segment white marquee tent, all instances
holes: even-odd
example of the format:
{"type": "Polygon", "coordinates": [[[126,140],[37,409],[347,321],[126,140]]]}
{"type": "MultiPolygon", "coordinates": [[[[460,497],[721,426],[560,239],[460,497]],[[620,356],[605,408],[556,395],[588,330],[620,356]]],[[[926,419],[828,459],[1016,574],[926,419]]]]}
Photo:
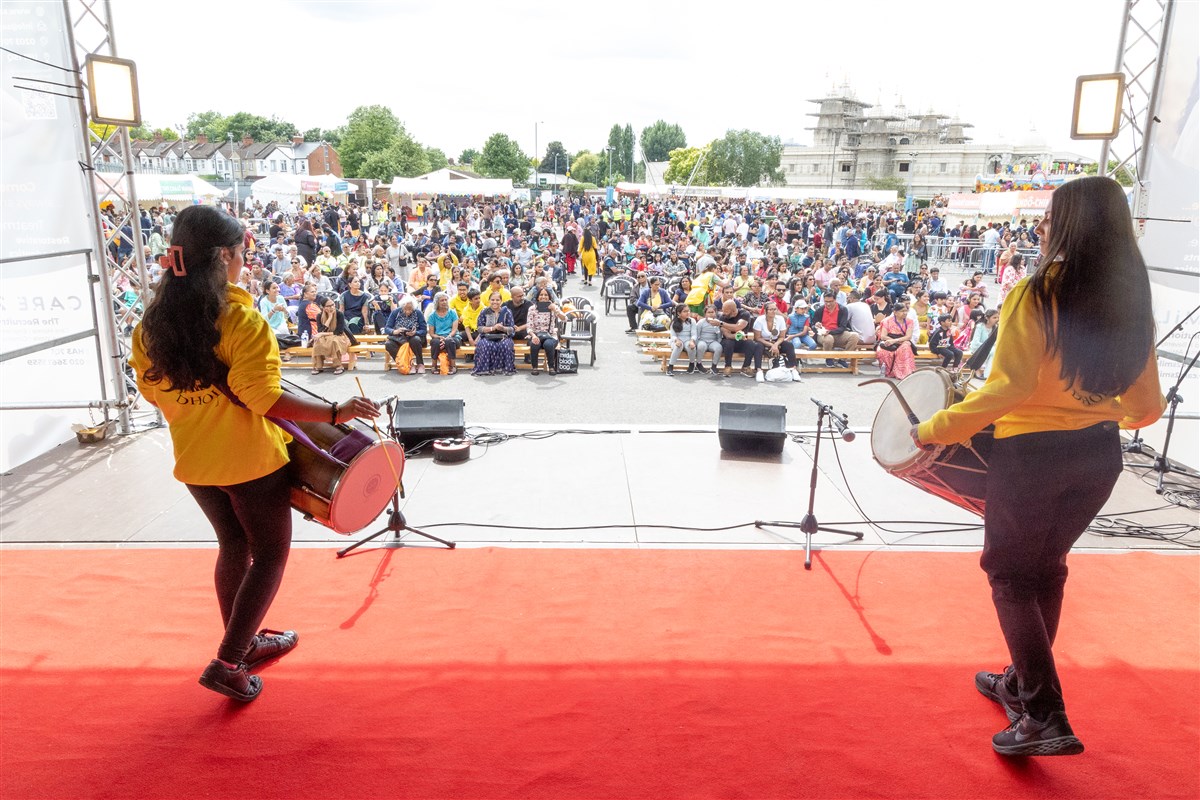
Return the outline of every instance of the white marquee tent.
{"type": "Polygon", "coordinates": [[[251,193],[254,198],[266,203],[273,201],[283,203],[300,200],[307,196],[322,196],[327,197],[344,196],[355,188],[343,178],[333,175],[312,175],[276,174],[259,179],[252,184],[251,193]]]}

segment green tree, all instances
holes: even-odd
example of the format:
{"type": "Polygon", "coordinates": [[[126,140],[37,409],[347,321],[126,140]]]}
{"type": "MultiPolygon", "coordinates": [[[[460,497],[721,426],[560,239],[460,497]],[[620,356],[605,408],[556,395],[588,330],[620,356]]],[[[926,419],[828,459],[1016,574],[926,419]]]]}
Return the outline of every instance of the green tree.
{"type": "Polygon", "coordinates": [[[586,151],[581,151],[571,160],[570,171],[570,177],[576,181],[598,185],[603,182],[606,163],[599,155],[586,151]]]}
{"type": "Polygon", "coordinates": [[[448,160],[446,155],[441,149],[433,147],[426,147],[425,150],[429,166],[426,172],[434,171],[442,169],[448,166],[448,160]]]}
{"type": "Polygon", "coordinates": [[[486,141],[480,154],[475,160],[474,165],[478,172],[486,177],[495,178],[511,178],[515,183],[526,184],[529,180],[530,174],[529,158],[520,149],[516,142],[503,133],[495,133],[486,141]]]}
{"type": "Polygon", "coordinates": [[[635,157],[634,150],[635,143],[633,130],[631,124],[626,124],[621,134],[620,147],[619,152],[622,158],[621,163],[621,171],[626,175],[630,176],[634,175],[634,165],[639,160],[635,157]]]}
{"type": "Polygon", "coordinates": [[[865,182],[866,188],[873,190],[896,191],[900,196],[904,196],[906,189],[906,185],[905,181],[897,176],[872,176],[866,178],[865,182]]]}
{"type": "MultiPolygon", "coordinates": [[[[223,136],[232,133],[236,141],[248,135],[256,141],[271,141],[289,139],[299,132],[298,128],[292,123],[281,120],[275,117],[269,119],[249,112],[238,112],[224,119],[225,125],[223,136]]],[[[214,138],[210,134],[210,141],[214,138]]]]}
{"type": "Polygon", "coordinates": [[[554,172],[561,175],[565,175],[570,165],[570,158],[563,145],[560,141],[552,141],[547,146],[546,153],[538,168],[539,172],[549,173],[554,172]]]}
{"type": "Polygon", "coordinates": [[[354,177],[369,178],[382,181],[389,181],[396,176],[413,177],[431,172],[429,151],[406,134],[394,138],[386,148],[369,151],[359,165],[354,177]]]}
{"type": "Polygon", "coordinates": [[[705,165],[702,166],[693,178],[692,172],[702,153],[707,153],[711,146],[707,144],[704,148],[690,147],[685,147],[672,150],[669,154],[669,165],[664,174],[664,179],[669,183],[685,185],[692,176],[692,184],[700,186],[709,185],[705,165]]]}
{"type": "Polygon", "coordinates": [[[710,185],[754,186],[764,182],[771,184],[781,184],[784,178],[779,168],[782,150],[781,140],[777,137],[771,137],[749,130],[734,131],[730,129],[725,136],[713,142],[705,167],[706,177],[710,185]]]}
{"type": "Polygon", "coordinates": [[[672,150],[687,147],[686,137],[681,127],[676,124],[669,124],[662,120],[658,120],[650,126],[643,129],[641,133],[641,143],[646,159],[652,162],[667,161],[672,150]]]}
{"type": "Polygon", "coordinates": [[[465,148],[460,154],[458,161],[459,165],[471,165],[475,162],[479,155],[478,151],[472,148],[465,148]]]}
{"type": "Polygon", "coordinates": [[[355,177],[373,177],[362,174],[363,165],[370,153],[389,150],[399,137],[409,138],[396,116],[382,104],[357,107],[349,117],[341,137],[338,151],[345,175],[355,177]]]}
{"type": "MultiPolygon", "coordinates": [[[[1118,162],[1114,159],[1110,159],[1108,163],[1108,176],[1117,181],[1121,186],[1130,187],[1134,185],[1134,179],[1132,171],[1127,166],[1123,166],[1118,171],[1118,162]]],[[[1098,172],[1098,164],[1092,164],[1084,166],[1084,174],[1089,175],[1096,175],[1098,172]]]]}
{"type": "Polygon", "coordinates": [[[185,135],[189,139],[195,139],[198,134],[207,134],[210,140],[222,139],[226,137],[227,125],[226,118],[218,112],[212,110],[190,114],[187,119],[185,135]]]}

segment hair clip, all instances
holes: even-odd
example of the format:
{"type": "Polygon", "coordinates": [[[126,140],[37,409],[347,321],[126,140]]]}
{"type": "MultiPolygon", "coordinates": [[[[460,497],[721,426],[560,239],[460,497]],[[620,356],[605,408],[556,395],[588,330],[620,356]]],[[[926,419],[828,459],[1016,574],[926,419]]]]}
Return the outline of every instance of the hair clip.
{"type": "Polygon", "coordinates": [[[187,273],[185,266],[182,246],[169,246],[167,254],[160,257],[160,262],[164,268],[170,268],[173,273],[176,277],[185,277],[187,273]]]}

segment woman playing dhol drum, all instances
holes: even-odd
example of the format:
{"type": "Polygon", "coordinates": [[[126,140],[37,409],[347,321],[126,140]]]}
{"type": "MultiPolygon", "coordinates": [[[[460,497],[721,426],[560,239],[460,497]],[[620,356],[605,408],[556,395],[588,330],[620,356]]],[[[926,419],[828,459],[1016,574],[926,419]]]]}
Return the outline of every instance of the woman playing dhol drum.
{"type": "Polygon", "coordinates": [[[1058,631],[1069,550],[1106,502],[1123,467],[1118,428],[1141,428],[1160,418],[1165,405],[1158,378],[1148,272],[1138,248],[1124,190],[1111,178],[1093,177],[1072,181],[1057,189],[1038,229],[1042,259],[1035,273],[1017,284],[1004,303],[991,373],[981,388],[912,429],[916,443],[960,443],[993,422],[996,434],[987,471],[985,535],[981,566],[987,573],[997,614],[1012,662],[1002,673],[979,672],[974,680],[978,691],[1004,708],[1012,724],[992,738],[994,750],[1005,755],[1070,755],[1084,750],[1069,724],[1052,649],[1058,631]]]}
{"type": "Polygon", "coordinates": [[[199,677],[203,686],[241,701],[253,700],[261,690],[262,680],[248,671],[291,650],[299,640],[295,631],[255,631],[262,622],[280,585],[290,548],[292,514],[289,503],[287,436],[265,416],[302,421],[346,422],[357,417],[377,417],[377,406],[363,397],[332,405],[284,393],[280,386],[280,360],[275,336],[246,291],[232,284],[243,266],[243,232],[236,218],[209,206],[188,206],[176,218],[168,260],[155,297],[134,334],[131,360],[142,395],[161,410],[169,424],[175,457],[174,477],[184,483],[214,528],[219,545],[215,577],[217,597],[225,632],[215,657],[199,677]]]}

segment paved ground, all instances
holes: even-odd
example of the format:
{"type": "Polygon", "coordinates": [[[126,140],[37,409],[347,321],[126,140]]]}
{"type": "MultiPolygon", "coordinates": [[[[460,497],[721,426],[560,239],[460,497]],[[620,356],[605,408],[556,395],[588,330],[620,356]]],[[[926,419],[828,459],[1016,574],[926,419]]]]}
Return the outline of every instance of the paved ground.
{"type": "MultiPolygon", "coordinates": [[[[306,370],[288,369],[285,378],[334,401],[358,392],[353,377],[359,377],[368,396],[376,400],[396,394],[402,399],[464,399],[468,424],[509,423],[552,424],[678,425],[682,428],[717,425],[719,402],[779,404],[788,407],[788,428],[814,425],[816,410],[809,398],[815,397],[848,415],[852,427],[869,428],[887,389],[880,385],[859,387],[857,383],[877,376],[874,366],[866,366],[861,376],[837,373],[806,375],[802,382],[782,384],[759,383],[739,375],[726,379],[680,374],[667,378],[655,363],[640,354],[621,310],[604,317],[599,287],[585,288],[572,278],[564,294],[591,297],[600,315],[596,364],[588,367],[588,348],[580,348],[581,367],[577,375],[556,377],[519,371],[514,377],[479,378],[462,371],[454,376],[402,376],[394,372],[383,374],[380,360],[364,362],[355,373],[312,375],[306,370]]],[[[945,277],[954,285],[962,282],[962,275],[953,271],[945,277]]]]}

